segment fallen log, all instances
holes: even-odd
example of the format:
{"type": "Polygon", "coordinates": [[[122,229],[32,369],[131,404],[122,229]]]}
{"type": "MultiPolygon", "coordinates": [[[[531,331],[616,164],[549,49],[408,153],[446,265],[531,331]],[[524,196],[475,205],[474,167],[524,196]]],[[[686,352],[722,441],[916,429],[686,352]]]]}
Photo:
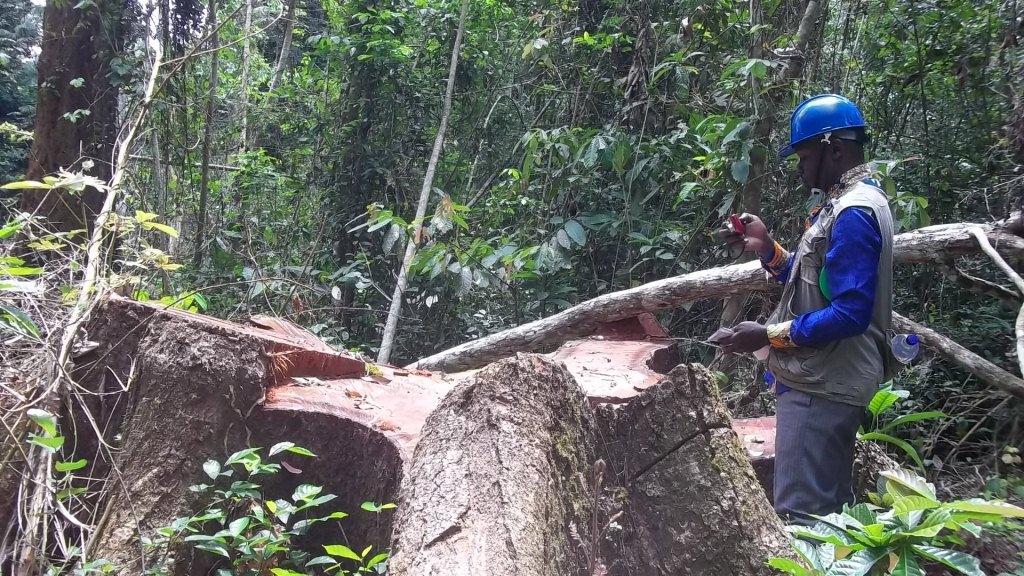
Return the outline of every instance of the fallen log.
{"type": "Polygon", "coordinates": [[[893,329],[916,334],[919,336],[926,347],[934,351],[947,360],[979,378],[983,382],[991,386],[1014,396],[1024,399],[1024,380],[988,361],[947,337],[919,323],[913,321],[899,314],[893,313],[893,329]]]}
{"type": "MultiPolygon", "coordinates": [[[[545,318],[474,340],[419,360],[410,366],[422,369],[454,371],[471,369],[517,352],[540,352],[549,351],[569,339],[591,333],[600,323],[676,307],[691,301],[709,298],[721,298],[740,293],[771,290],[778,285],[768,282],[758,262],[708,269],[648,283],[638,287],[602,295],[545,318]]],[[[1011,219],[984,225],[965,223],[932,226],[897,235],[894,244],[894,258],[899,263],[941,262],[955,255],[977,252],[980,248],[971,233],[972,228],[981,228],[999,249],[1013,258],[1024,258],[1024,239],[1009,232],[1021,216],[1016,215],[1011,219]]]]}

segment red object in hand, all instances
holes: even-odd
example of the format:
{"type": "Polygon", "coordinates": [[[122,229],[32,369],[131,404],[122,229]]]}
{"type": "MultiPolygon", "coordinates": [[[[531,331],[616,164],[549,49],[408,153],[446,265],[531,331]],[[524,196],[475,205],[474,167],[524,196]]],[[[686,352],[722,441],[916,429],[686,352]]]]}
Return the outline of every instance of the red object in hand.
{"type": "Polygon", "coordinates": [[[729,216],[729,221],[732,227],[735,232],[741,235],[745,235],[745,226],[738,215],[733,214],[729,216]]]}

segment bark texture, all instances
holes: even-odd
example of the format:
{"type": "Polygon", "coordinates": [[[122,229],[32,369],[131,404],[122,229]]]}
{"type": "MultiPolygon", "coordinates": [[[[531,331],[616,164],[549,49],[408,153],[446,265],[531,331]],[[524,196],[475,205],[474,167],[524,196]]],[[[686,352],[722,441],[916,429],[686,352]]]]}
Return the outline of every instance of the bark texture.
{"type": "MultiPolygon", "coordinates": [[[[96,166],[89,173],[105,181],[110,178],[113,151],[116,134],[117,89],[111,83],[110,61],[121,47],[121,18],[125,3],[115,0],[97,0],[93,5],[79,9],[71,2],[47,2],[44,10],[42,48],[38,61],[38,91],[34,137],[27,170],[27,179],[37,180],[62,168],[80,169],[80,160],[91,159],[96,166]]],[[[85,228],[100,210],[104,197],[102,192],[88,187],[81,195],[57,190],[24,190],[20,210],[46,217],[53,229],[63,231],[85,228]]]]}
{"type": "Polygon", "coordinates": [[[401,498],[393,542],[394,555],[389,568],[391,576],[569,576],[582,574],[586,564],[579,539],[590,522],[592,496],[578,478],[594,464],[593,417],[582,391],[564,367],[540,356],[522,355],[490,365],[453,389],[425,424],[401,498]]]}
{"type": "MultiPolygon", "coordinates": [[[[339,496],[336,505],[353,515],[344,522],[344,533],[325,525],[308,535],[312,543],[355,541],[383,548],[391,531],[391,514],[359,513],[362,501],[390,502],[396,499],[413,436],[441,393],[425,389],[423,378],[390,383],[391,372],[370,380],[362,360],[334,353],[325,345],[306,341],[308,333],[247,327],[187,313],[111,298],[94,315],[87,332],[100,345],[76,359],[76,380],[95,394],[83,396],[92,403],[75,413],[82,417],[87,410],[100,424],[105,441],[118,450],[104,451],[84,420],[76,422],[76,456],[90,460],[90,477],[106,478],[102,512],[88,553],[111,560],[123,574],[139,573],[144,561],[138,536],[193,511],[187,486],[201,481],[203,461],[223,458],[248,445],[268,447],[279,441],[292,441],[315,452],[319,458],[290,461],[305,471],[302,475],[279,474],[265,485],[269,497],[287,497],[299,483],[314,483],[339,496]],[[397,415],[413,423],[404,428],[381,417],[384,412],[397,415]]],[[[191,569],[182,564],[180,574],[191,569]]]]}
{"type": "Polygon", "coordinates": [[[767,500],[732,426],[728,411],[720,399],[711,374],[701,365],[688,365],[675,368],[662,383],[644,392],[621,410],[607,410],[602,414],[604,437],[608,439],[608,462],[622,488],[623,526],[621,533],[610,535],[619,557],[610,564],[610,575],[678,575],[735,576],[771,574],[765,563],[768,557],[789,555],[789,545],[781,524],[767,500]]]}

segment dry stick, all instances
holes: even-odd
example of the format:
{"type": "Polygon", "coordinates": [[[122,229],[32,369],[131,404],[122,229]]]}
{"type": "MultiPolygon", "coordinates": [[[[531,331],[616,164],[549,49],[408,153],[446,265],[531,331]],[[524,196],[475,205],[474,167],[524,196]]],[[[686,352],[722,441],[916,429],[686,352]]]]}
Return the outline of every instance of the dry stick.
{"type": "MultiPolygon", "coordinates": [[[[1024,280],[1002,257],[990,243],[983,230],[974,227],[971,231],[982,249],[1012,281],[1020,293],[1024,297],[1024,280]]],[[[1021,374],[1024,375],[1024,305],[1019,310],[1015,323],[1016,345],[1016,351],[1021,374]]]]}
{"type": "Polygon", "coordinates": [[[469,2],[463,0],[460,10],[460,15],[451,57],[448,77],[440,123],[426,171],[417,207],[416,215],[413,221],[414,231],[409,239],[400,269],[393,294],[377,360],[378,363],[388,363],[395,337],[404,292],[408,283],[408,270],[415,255],[422,232],[425,215],[430,193],[443,144],[451,110],[456,73],[469,2]]]}

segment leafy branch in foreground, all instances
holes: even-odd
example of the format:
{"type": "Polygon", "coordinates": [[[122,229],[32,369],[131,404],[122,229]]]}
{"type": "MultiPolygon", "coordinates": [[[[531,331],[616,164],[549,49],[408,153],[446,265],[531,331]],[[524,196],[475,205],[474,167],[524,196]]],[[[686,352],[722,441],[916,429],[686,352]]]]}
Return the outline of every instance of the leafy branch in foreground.
{"type": "MultiPolygon", "coordinates": [[[[315,556],[300,547],[298,540],[316,524],[339,521],[349,516],[344,512],[322,513],[320,508],[337,497],[323,492],[322,486],[303,484],[297,487],[289,500],[266,498],[259,478],[279,473],[282,465],[263,459],[258,448],[248,448],[235,453],[222,463],[212,459],[204,463],[203,470],[211,481],[189,487],[200,497],[201,507],[195,515],[177,518],[170,525],[157,529],[154,535],[143,539],[143,544],[156,558],[145,573],[153,576],[173,574],[173,550],[180,545],[186,545],[215,557],[217,576],[244,575],[304,576],[308,574],[350,575],[355,574],[385,574],[389,554],[385,551],[371,555],[372,545],[358,551],[341,544],[323,545],[325,555],[315,556]]],[[[306,457],[316,457],[313,453],[290,442],[281,442],[269,449],[268,458],[285,452],[306,457]]],[[[393,504],[364,502],[361,509],[375,513],[394,508],[393,504]]]]}
{"type": "Polygon", "coordinates": [[[871,504],[863,503],[845,507],[843,512],[817,518],[819,522],[812,527],[788,526],[793,546],[800,560],[776,557],[768,560],[771,567],[794,576],[926,576],[928,565],[941,566],[968,576],[984,576],[977,558],[952,548],[966,544],[959,535],[966,532],[976,537],[981,535],[983,526],[1006,526],[1019,529],[1019,525],[1007,521],[1024,517],[1024,509],[999,500],[971,499],[942,502],[936,496],[934,486],[915,474],[905,470],[882,471],[878,481],[879,493],[869,494],[871,504]]]}

